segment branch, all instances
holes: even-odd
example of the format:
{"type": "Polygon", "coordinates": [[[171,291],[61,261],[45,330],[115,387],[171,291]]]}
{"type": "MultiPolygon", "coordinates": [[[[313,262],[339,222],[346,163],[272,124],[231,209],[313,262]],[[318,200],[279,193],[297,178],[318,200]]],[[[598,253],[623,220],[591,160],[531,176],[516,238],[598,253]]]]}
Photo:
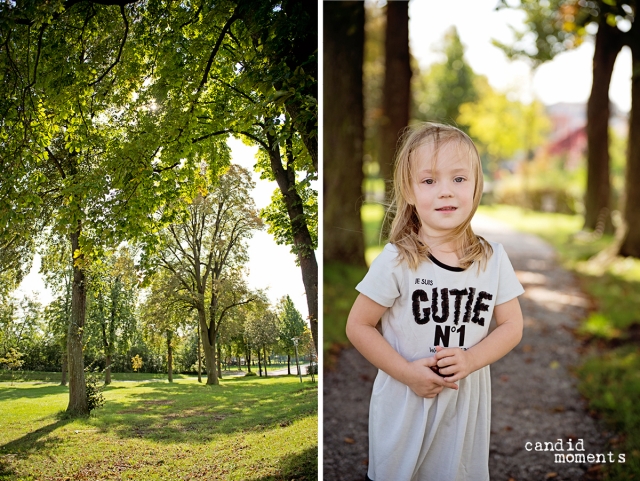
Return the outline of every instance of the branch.
{"type": "MultiPolygon", "coordinates": [[[[100,77],[93,82],[88,85],[92,87],[104,79],[104,78],[120,61],[123,49],[128,36],[129,26],[124,7],[124,3],[120,3],[120,10],[125,26],[125,30],[124,35],[122,41],[120,45],[119,51],[116,59],[100,77]]],[[[100,3],[99,1],[94,3],[100,3]]]]}
{"type": "Polygon", "coordinates": [[[67,178],[66,177],[65,173],[59,161],[56,157],[47,146],[46,150],[48,154],[53,160],[54,161],[59,172],[62,178],[63,179],[67,178]]]}
{"type": "Polygon", "coordinates": [[[209,73],[215,57],[222,43],[223,39],[227,32],[230,28],[234,21],[239,18],[236,9],[232,15],[227,21],[223,27],[221,32],[211,53],[203,75],[203,77],[198,88],[196,92],[196,98],[204,86],[207,82],[209,73]]]}
{"type": "Polygon", "coordinates": [[[198,18],[199,15],[203,8],[204,4],[204,1],[198,8],[197,10],[191,18],[186,22],[182,24],[179,28],[181,28],[181,29],[194,22],[196,18],[198,18]]]}
{"type": "Polygon", "coordinates": [[[39,32],[37,50],[33,74],[34,75],[33,80],[28,86],[27,88],[31,88],[35,85],[37,77],[37,71],[41,50],[44,31],[48,24],[44,23],[41,27],[39,32]]]}
{"type": "Polygon", "coordinates": [[[228,129],[223,129],[225,130],[218,131],[193,139],[192,138],[192,143],[196,143],[211,137],[214,136],[221,135],[229,133],[236,133],[232,130],[228,129]]]}
{"type": "Polygon", "coordinates": [[[270,149],[269,145],[262,140],[257,137],[256,136],[245,131],[240,131],[242,132],[236,132],[243,135],[253,140],[260,145],[266,150],[269,151],[270,149]]]}

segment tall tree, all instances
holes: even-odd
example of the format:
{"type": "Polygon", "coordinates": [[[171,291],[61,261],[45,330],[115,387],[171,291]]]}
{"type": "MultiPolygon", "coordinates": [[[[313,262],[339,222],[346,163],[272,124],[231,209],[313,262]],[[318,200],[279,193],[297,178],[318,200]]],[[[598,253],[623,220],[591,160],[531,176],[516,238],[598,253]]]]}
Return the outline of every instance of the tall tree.
{"type": "Polygon", "coordinates": [[[306,327],[305,323],[290,297],[287,295],[281,299],[276,307],[277,322],[279,343],[281,347],[287,354],[287,360],[288,374],[291,374],[290,369],[290,365],[291,357],[294,353],[294,343],[293,339],[302,335],[306,327]]]}
{"type": "Polygon", "coordinates": [[[527,105],[515,100],[510,100],[508,94],[495,91],[490,85],[485,76],[475,76],[474,85],[478,97],[475,102],[462,104],[459,108],[459,122],[467,126],[469,135],[473,138],[477,146],[485,167],[491,172],[497,168],[498,162],[509,159],[518,151],[525,151],[543,144],[550,124],[545,114],[544,107],[540,102],[534,101],[527,105]]]}
{"type": "Polygon", "coordinates": [[[181,285],[178,280],[167,271],[163,269],[156,273],[151,277],[146,298],[140,307],[140,317],[146,337],[158,343],[166,343],[166,353],[168,381],[173,382],[173,356],[178,330],[188,329],[192,317],[191,312],[193,308],[191,303],[186,302],[180,292],[181,285]]]}
{"type": "Polygon", "coordinates": [[[610,110],[609,87],[615,61],[623,45],[628,42],[626,34],[619,29],[617,19],[628,18],[634,2],[616,1],[593,1],[584,3],[566,0],[552,0],[544,3],[531,0],[522,0],[514,7],[501,0],[501,8],[518,8],[526,13],[525,32],[516,32],[516,39],[513,45],[507,45],[494,41],[497,46],[503,49],[509,58],[531,58],[533,68],[553,59],[558,54],[579,46],[587,35],[586,26],[590,23],[597,23],[598,27],[595,40],[592,86],[587,106],[587,181],[585,195],[585,218],[584,229],[591,230],[598,228],[610,232],[612,228],[610,213],[612,209],[611,202],[609,139],[609,124],[610,110]],[[534,51],[524,45],[526,31],[534,35],[535,41],[534,51]]]}
{"type": "Polygon", "coordinates": [[[71,294],[73,267],[69,261],[68,246],[65,239],[58,236],[50,236],[44,249],[41,249],[41,267],[40,272],[43,274],[45,285],[55,296],[53,300],[45,309],[45,316],[49,329],[53,334],[60,348],[61,364],[61,385],[67,385],[68,360],[67,347],[67,339],[69,319],[71,314],[71,294]]]}
{"type": "Polygon", "coordinates": [[[95,337],[101,340],[101,348],[105,361],[105,384],[111,384],[111,373],[113,356],[117,351],[126,352],[136,328],[135,306],[137,299],[137,273],[135,269],[133,257],[127,248],[123,247],[117,252],[106,252],[99,262],[95,262],[88,270],[88,295],[87,316],[88,320],[87,331],[95,333],[95,337]]]}
{"type": "MultiPolygon", "coordinates": [[[[627,166],[625,180],[625,197],[624,220],[626,227],[626,231],[619,250],[620,255],[640,258],[640,189],[636,188],[640,180],[640,26],[636,18],[629,32],[630,44],[632,56],[632,102],[629,125],[627,159],[627,166]]],[[[637,14],[637,5],[636,9],[633,13],[637,14]]]]}
{"type": "Polygon", "coordinates": [[[258,354],[259,367],[264,366],[265,377],[267,375],[267,369],[268,353],[273,346],[277,343],[278,337],[277,317],[264,303],[261,309],[253,309],[245,324],[245,332],[251,346],[258,354]]]}
{"type": "MultiPolygon", "coordinates": [[[[164,140],[147,120],[154,116],[147,104],[133,105],[137,94],[144,91],[145,65],[140,59],[149,58],[143,8],[133,8],[128,1],[53,2],[43,5],[18,2],[6,5],[2,11],[0,69],[4,74],[0,103],[3,130],[0,151],[3,175],[0,179],[4,205],[16,207],[0,209],[3,245],[10,243],[14,232],[5,226],[48,223],[54,232],[67,239],[73,271],[71,312],[67,342],[69,373],[69,414],[88,413],[83,366],[83,335],[86,313],[86,269],[104,245],[117,245],[122,239],[139,235],[158,219],[147,214],[182,190],[175,167],[190,166],[189,158],[174,143],[159,149],[164,140]],[[188,162],[177,163],[170,152],[188,162]]],[[[136,101],[144,103],[145,96],[140,95],[136,101]]]]}
{"type": "Polygon", "coordinates": [[[257,215],[250,193],[253,184],[247,171],[236,165],[231,165],[214,186],[206,180],[211,173],[203,167],[204,174],[199,188],[200,192],[188,205],[188,213],[182,217],[181,221],[170,225],[160,235],[161,241],[157,256],[157,263],[174,277],[179,286],[183,301],[196,310],[201,332],[207,372],[207,384],[219,384],[216,369],[216,344],[221,324],[233,308],[251,302],[252,298],[242,278],[241,270],[246,260],[246,240],[263,225],[257,215]]]}
{"type": "Polygon", "coordinates": [[[475,101],[478,97],[474,82],[475,74],[464,56],[465,48],[455,27],[451,27],[446,33],[440,50],[444,57],[442,61],[433,64],[418,78],[415,87],[415,116],[422,120],[449,123],[458,123],[462,129],[467,130],[468,126],[460,122],[459,118],[461,105],[475,101]]]}
{"type": "Polygon", "coordinates": [[[362,204],[364,126],[363,121],[363,75],[365,2],[323,2],[324,16],[324,106],[324,164],[325,172],[323,190],[324,237],[323,254],[325,263],[335,261],[364,266],[364,239],[360,211],[362,204]]]}
{"type": "Polygon", "coordinates": [[[391,193],[391,183],[393,176],[393,165],[396,149],[402,132],[407,126],[409,122],[409,112],[411,100],[411,72],[409,47],[408,10],[409,1],[403,1],[387,2],[386,9],[385,58],[385,69],[383,93],[383,111],[380,120],[380,141],[379,154],[380,176],[384,179],[387,193],[391,193]]]}

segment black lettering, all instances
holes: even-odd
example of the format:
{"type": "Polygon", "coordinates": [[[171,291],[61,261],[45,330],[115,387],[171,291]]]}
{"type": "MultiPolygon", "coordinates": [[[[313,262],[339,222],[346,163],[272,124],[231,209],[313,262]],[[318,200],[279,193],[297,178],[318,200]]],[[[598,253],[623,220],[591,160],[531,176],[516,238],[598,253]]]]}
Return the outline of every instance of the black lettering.
{"type": "Polygon", "coordinates": [[[418,289],[413,292],[412,297],[412,310],[414,317],[415,323],[422,325],[428,323],[430,319],[430,308],[423,308],[424,317],[421,317],[420,308],[420,302],[426,302],[429,300],[427,294],[424,290],[418,289]]]}
{"type": "Polygon", "coordinates": [[[492,300],[493,295],[484,291],[481,291],[478,295],[473,312],[474,310],[474,315],[471,321],[480,325],[480,326],[484,326],[484,318],[480,318],[480,311],[484,312],[488,311],[489,306],[481,301],[486,300],[492,300]]]}
{"type": "Polygon", "coordinates": [[[469,294],[466,288],[462,290],[452,289],[449,293],[455,297],[454,306],[454,319],[453,321],[455,325],[458,325],[459,320],[460,316],[460,311],[462,296],[469,294]]]}
{"type": "Polygon", "coordinates": [[[471,315],[474,297],[475,295],[476,289],[471,287],[470,289],[469,287],[469,297],[466,303],[465,308],[465,314],[463,320],[463,322],[469,322],[471,318],[471,315]]]}
{"type": "Polygon", "coordinates": [[[442,330],[442,326],[438,325],[437,324],[435,333],[434,344],[436,346],[440,345],[440,340],[442,340],[442,347],[449,347],[450,326],[445,326],[445,330],[443,334],[442,330]]]}
{"type": "Polygon", "coordinates": [[[441,291],[442,299],[441,303],[442,315],[438,317],[438,305],[437,307],[438,299],[438,295],[437,288],[432,288],[432,318],[436,323],[440,323],[444,322],[448,319],[449,311],[449,302],[448,289],[444,287],[441,291]]]}
{"type": "Polygon", "coordinates": [[[462,325],[462,326],[458,328],[459,338],[459,347],[463,347],[464,346],[465,332],[466,325],[462,325]]]}

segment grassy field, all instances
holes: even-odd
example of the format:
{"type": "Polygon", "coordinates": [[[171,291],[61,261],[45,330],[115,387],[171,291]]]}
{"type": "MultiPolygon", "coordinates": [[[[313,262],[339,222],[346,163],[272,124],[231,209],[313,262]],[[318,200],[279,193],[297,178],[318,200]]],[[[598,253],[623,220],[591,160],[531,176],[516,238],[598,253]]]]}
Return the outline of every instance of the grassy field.
{"type": "Polygon", "coordinates": [[[68,388],[44,381],[0,382],[0,480],[175,480],[179,479],[270,480],[314,480],[318,478],[317,385],[305,377],[302,384],[296,376],[223,378],[220,386],[205,386],[192,379],[180,379],[172,383],[155,380],[140,374],[140,381],[116,381],[104,390],[105,405],[86,418],[66,419],[63,413],[68,401],[68,388]]]}
{"type": "Polygon", "coordinates": [[[578,234],[584,221],[578,216],[534,212],[510,206],[481,206],[479,213],[494,217],[510,224],[520,231],[534,233],[544,239],[556,248],[563,266],[576,274],[584,291],[590,296],[594,307],[577,331],[589,353],[585,361],[577,370],[580,391],[589,401],[590,407],[596,415],[602,417],[620,434],[611,448],[626,454],[626,464],[608,464],[607,479],[615,480],[640,479],[640,335],[640,260],[629,258],[614,258],[603,264],[590,260],[599,252],[611,245],[614,239],[608,235],[594,241],[578,234]]]}

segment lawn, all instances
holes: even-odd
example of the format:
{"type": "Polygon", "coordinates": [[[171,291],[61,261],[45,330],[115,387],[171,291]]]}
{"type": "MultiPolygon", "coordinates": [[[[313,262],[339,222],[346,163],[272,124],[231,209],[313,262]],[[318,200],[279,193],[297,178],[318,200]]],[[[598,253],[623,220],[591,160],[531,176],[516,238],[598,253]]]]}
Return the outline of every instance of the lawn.
{"type": "Polygon", "coordinates": [[[105,405],[85,418],[68,419],[63,415],[68,399],[68,389],[50,382],[0,382],[0,480],[108,480],[137,479],[150,480],[206,479],[243,480],[316,480],[318,475],[317,385],[305,377],[303,384],[295,375],[270,378],[244,377],[222,379],[220,386],[206,386],[193,379],[180,379],[172,383],[151,379],[144,381],[116,381],[104,390],[105,405]]]}

